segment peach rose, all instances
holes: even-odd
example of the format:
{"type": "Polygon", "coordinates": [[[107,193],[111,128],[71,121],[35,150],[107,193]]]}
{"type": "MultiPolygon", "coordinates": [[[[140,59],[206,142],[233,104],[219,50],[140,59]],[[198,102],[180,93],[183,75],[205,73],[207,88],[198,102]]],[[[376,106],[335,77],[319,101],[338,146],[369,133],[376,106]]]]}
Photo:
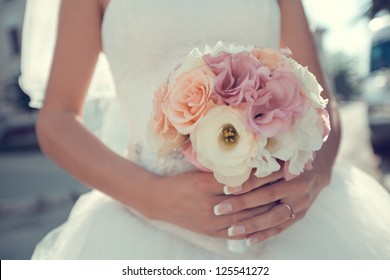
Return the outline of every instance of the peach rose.
{"type": "Polygon", "coordinates": [[[281,54],[278,50],[262,48],[256,48],[252,50],[252,54],[267,67],[272,71],[282,66],[282,58],[281,54]]]}
{"type": "Polygon", "coordinates": [[[169,97],[168,86],[164,82],[155,92],[153,102],[153,129],[157,134],[161,135],[165,138],[172,140],[177,138],[178,132],[167,118],[165,112],[166,108],[168,105],[169,97]]]}
{"type": "Polygon", "coordinates": [[[187,135],[193,130],[199,120],[205,113],[213,103],[210,98],[213,87],[213,81],[215,76],[216,75],[205,66],[200,67],[184,73],[177,78],[169,88],[170,91],[168,104],[164,112],[169,120],[180,134],[187,135]]]}

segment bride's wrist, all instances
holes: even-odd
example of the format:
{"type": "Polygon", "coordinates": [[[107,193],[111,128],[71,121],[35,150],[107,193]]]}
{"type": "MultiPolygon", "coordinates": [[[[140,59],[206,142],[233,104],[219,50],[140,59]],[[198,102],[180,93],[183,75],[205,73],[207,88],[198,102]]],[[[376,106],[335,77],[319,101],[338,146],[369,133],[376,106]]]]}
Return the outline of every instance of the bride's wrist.
{"type": "Polygon", "coordinates": [[[160,175],[156,174],[152,174],[145,179],[145,183],[142,189],[141,200],[143,201],[142,205],[142,209],[140,209],[143,215],[147,218],[151,220],[162,220],[161,214],[162,212],[162,203],[165,199],[165,195],[162,189],[163,185],[162,181],[164,177],[160,175]]]}
{"type": "Polygon", "coordinates": [[[160,176],[143,168],[132,162],[127,160],[123,160],[124,165],[119,165],[118,170],[110,174],[111,181],[107,185],[114,186],[107,190],[107,194],[111,196],[122,203],[126,206],[135,210],[147,218],[153,215],[152,208],[155,203],[155,194],[159,181],[160,176]]]}
{"type": "Polygon", "coordinates": [[[316,185],[321,187],[321,188],[325,187],[330,184],[331,178],[332,176],[333,162],[328,162],[324,160],[316,159],[314,166],[313,164],[313,168],[310,172],[314,174],[315,182],[316,185]]]}

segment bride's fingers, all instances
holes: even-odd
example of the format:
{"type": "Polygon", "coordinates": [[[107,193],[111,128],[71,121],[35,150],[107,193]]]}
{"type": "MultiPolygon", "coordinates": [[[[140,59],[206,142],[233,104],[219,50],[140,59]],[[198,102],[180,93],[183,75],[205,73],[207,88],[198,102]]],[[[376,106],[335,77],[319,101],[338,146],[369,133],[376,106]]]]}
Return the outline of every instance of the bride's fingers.
{"type": "Polygon", "coordinates": [[[291,224],[302,218],[307,209],[305,202],[305,199],[294,200],[283,201],[271,203],[265,206],[258,207],[249,210],[245,210],[235,214],[218,217],[220,224],[220,230],[218,230],[218,237],[230,239],[242,239],[252,235],[256,232],[260,232],[267,231],[272,228],[276,229],[285,224],[291,224]]]}
{"type": "Polygon", "coordinates": [[[278,204],[275,202],[269,204],[250,209],[229,215],[218,217],[220,221],[221,226],[220,228],[221,230],[226,229],[235,224],[240,223],[244,221],[257,216],[265,213],[269,211],[278,204]]]}
{"type": "Polygon", "coordinates": [[[291,219],[275,227],[271,228],[251,234],[247,237],[247,246],[251,246],[264,241],[269,238],[275,236],[279,234],[299,220],[303,218],[304,214],[302,213],[298,213],[294,219],[291,219]]]}
{"type": "Polygon", "coordinates": [[[262,187],[241,195],[231,196],[214,207],[214,212],[216,216],[230,214],[257,207],[262,205],[266,205],[270,203],[278,201],[287,197],[292,193],[296,191],[294,185],[289,182],[281,181],[274,184],[262,187]]]}
{"type": "Polygon", "coordinates": [[[283,170],[279,170],[279,171],[271,173],[269,176],[263,177],[257,177],[253,174],[243,185],[243,193],[248,192],[252,190],[269,184],[277,181],[284,178],[284,174],[283,170]]]}
{"type": "Polygon", "coordinates": [[[245,237],[246,236],[238,236],[230,237],[227,235],[227,231],[230,226],[240,223],[257,216],[262,214],[268,211],[273,208],[276,204],[277,203],[271,203],[271,204],[263,206],[248,210],[245,210],[235,214],[218,217],[216,217],[216,220],[214,224],[215,224],[218,229],[217,231],[218,233],[218,237],[220,237],[232,239],[241,239],[245,237]]]}
{"type": "Polygon", "coordinates": [[[254,170],[248,180],[241,186],[239,187],[233,187],[225,186],[224,189],[224,193],[228,195],[231,194],[237,195],[239,194],[243,194],[251,191],[262,186],[272,183],[284,178],[284,175],[283,170],[279,170],[278,172],[274,172],[268,176],[259,178],[254,175],[254,170]]]}
{"type": "Polygon", "coordinates": [[[228,228],[228,236],[236,236],[252,234],[261,231],[277,227],[290,220],[293,221],[295,217],[295,214],[292,209],[293,206],[286,207],[287,204],[278,204],[269,211],[246,220],[242,222],[232,226],[228,228]],[[294,215],[291,214],[294,213],[294,215]]]}

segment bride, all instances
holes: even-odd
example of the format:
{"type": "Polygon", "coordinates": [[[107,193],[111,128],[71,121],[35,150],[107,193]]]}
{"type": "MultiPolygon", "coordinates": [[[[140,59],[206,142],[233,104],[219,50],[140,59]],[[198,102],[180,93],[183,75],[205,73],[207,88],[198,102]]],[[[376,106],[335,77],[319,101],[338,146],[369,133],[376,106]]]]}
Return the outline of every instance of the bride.
{"type": "MultiPolygon", "coordinates": [[[[197,0],[93,0],[87,1],[63,0],[59,14],[58,35],[44,102],[37,123],[37,131],[42,151],[70,173],[95,190],[81,197],[74,207],[67,222],[47,235],[36,248],[33,258],[48,259],[209,259],[232,258],[286,259],[390,259],[390,196],[378,183],[356,168],[335,162],[340,136],[339,118],[335,99],[327,87],[319,64],[302,5],[299,0],[197,0]],[[287,182],[279,171],[265,178],[250,177],[239,190],[219,184],[212,175],[198,171],[181,172],[180,157],[172,159],[170,171],[157,163],[156,153],[147,143],[147,123],[151,115],[153,92],[188,52],[195,47],[213,46],[220,40],[227,44],[252,45],[262,47],[288,47],[292,50],[293,58],[310,68],[324,88],[323,97],[328,99],[332,130],[328,140],[317,154],[312,169],[287,182]],[[117,98],[123,113],[121,117],[107,122],[99,139],[87,128],[83,120],[83,109],[95,92],[104,93],[111,88],[101,52],[107,57],[112,74],[117,98]],[[113,134],[114,128],[124,123],[119,130],[126,133],[113,134]],[[126,153],[117,142],[128,143],[126,153]],[[112,139],[103,144],[102,139],[112,139]]],[[[31,93],[34,102],[43,96],[42,91],[37,90],[37,82],[46,85],[46,77],[37,75],[51,58],[48,51],[44,57],[31,54],[36,49],[45,49],[40,39],[31,35],[33,20],[40,12],[35,6],[43,0],[28,1],[25,25],[21,85],[31,93]]],[[[43,9],[53,6],[48,17],[55,21],[58,1],[44,1],[43,9]]],[[[47,23],[45,29],[56,27],[47,23]]]]}

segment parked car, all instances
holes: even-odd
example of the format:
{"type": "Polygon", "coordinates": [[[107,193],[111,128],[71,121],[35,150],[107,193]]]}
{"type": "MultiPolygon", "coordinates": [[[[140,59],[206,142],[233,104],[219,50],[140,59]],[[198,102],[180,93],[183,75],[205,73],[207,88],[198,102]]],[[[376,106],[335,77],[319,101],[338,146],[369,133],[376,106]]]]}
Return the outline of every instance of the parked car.
{"type": "Polygon", "coordinates": [[[371,141],[374,151],[377,152],[385,148],[390,147],[390,15],[380,16],[370,21],[370,27],[372,34],[370,54],[369,74],[365,81],[363,96],[367,104],[369,126],[371,133],[371,141]]]}

